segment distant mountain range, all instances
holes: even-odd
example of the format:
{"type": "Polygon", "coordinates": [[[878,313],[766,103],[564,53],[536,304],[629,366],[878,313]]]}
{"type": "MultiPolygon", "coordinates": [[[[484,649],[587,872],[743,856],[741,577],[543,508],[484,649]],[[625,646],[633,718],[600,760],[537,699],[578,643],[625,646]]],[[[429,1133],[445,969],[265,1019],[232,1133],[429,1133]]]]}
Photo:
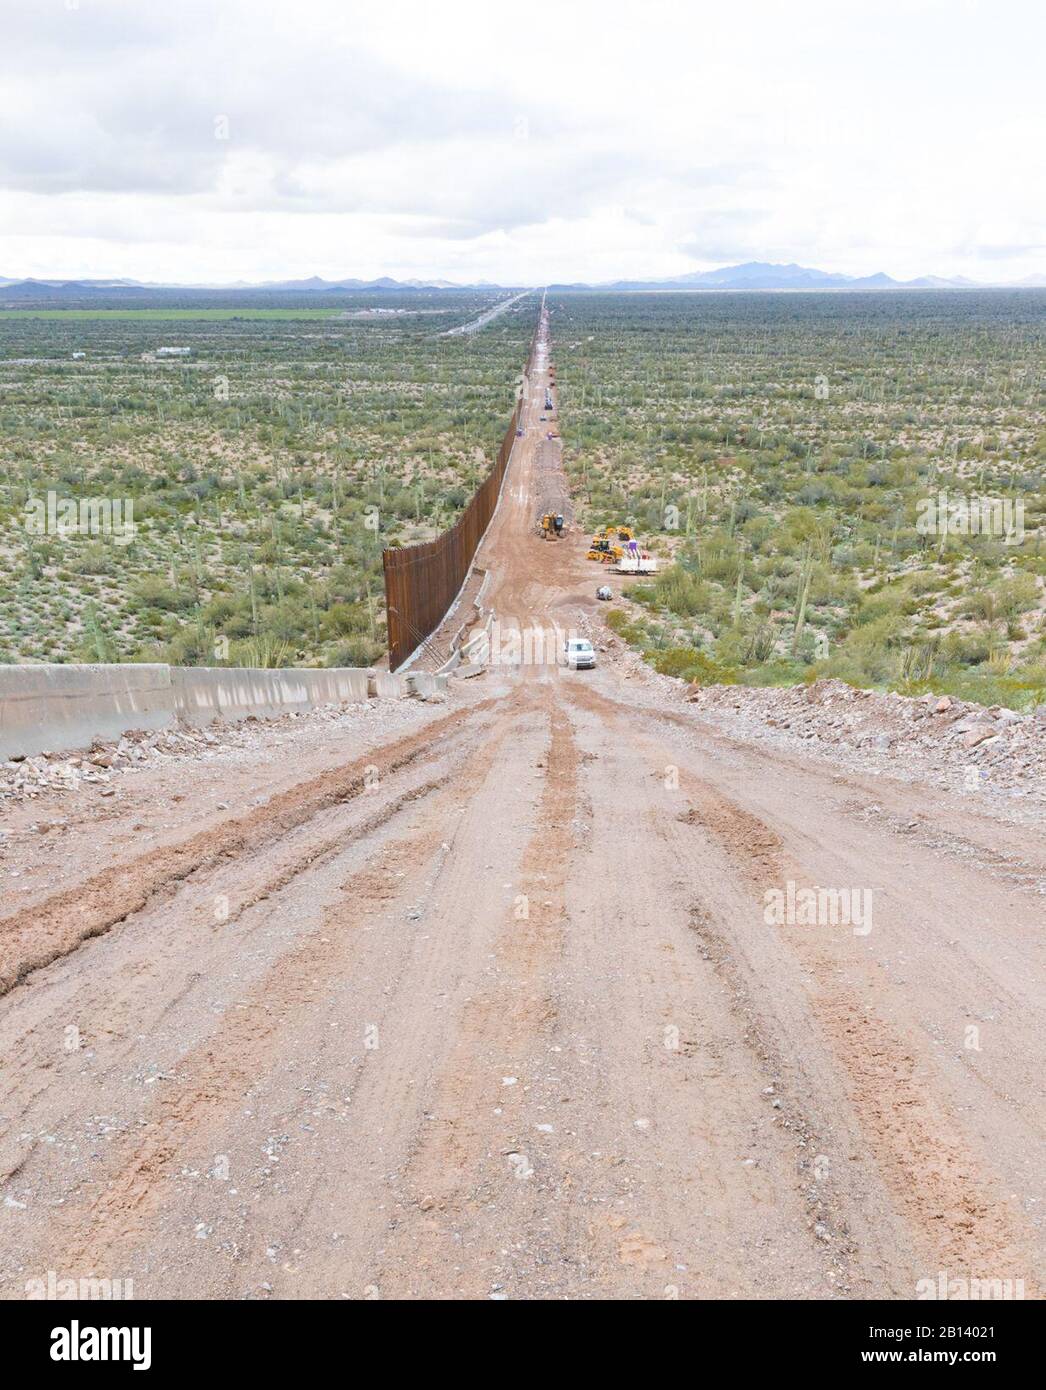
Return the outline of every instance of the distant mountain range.
{"type": "MultiPolygon", "coordinates": [[[[1004,286],[982,284],[963,277],[926,276],[900,281],[882,272],[866,276],[850,276],[797,265],[748,262],[743,264],[656,280],[618,280],[594,286],[577,284],[549,286],[557,290],[591,288],[606,290],[777,291],[948,289],[997,288],[1004,286]]],[[[1046,287],[1046,277],[1034,277],[1018,287],[1046,287]]]]}
{"type": "Polygon", "coordinates": [[[187,284],[144,282],[127,279],[85,279],[71,280],[30,278],[19,280],[0,276],[0,300],[9,301],[14,299],[43,300],[74,295],[88,297],[94,295],[111,297],[122,292],[174,293],[179,292],[243,293],[260,292],[321,293],[357,292],[367,290],[401,290],[475,288],[455,285],[445,280],[411,280],[399,281],[386,277],[370,280],[350,278],[329,282],[316,276],[305,279],[256,283],[238,282],[227,284],[187,284]]]}
{"type": "MultiPolygon", "coordinates": [[[[563,283],[548,286],[552,290],[655,291],[848,291],[1010,288],[1046,288],[1046,275],[1032,276],[1014,284],[980,283],[961,277],[924,276],[902,282],[882,272],[867,276],[850,276],[797,265],[749,262],[713,270],[694,272],[661,279],[563,283]]],[[[280,293],[306,295],[331,295],[364,291],[518,289],[522,286],[501,286],[483,282],[462,285],[439,279],[398,280],[391,278],[326,280],[320,277],[257,283],[207,284],[148,283],[127,279],[17,279],[0,276],[0,304],[12,305],[68,298],[117,298],[146,294],[203,293],[280,293]]]]}

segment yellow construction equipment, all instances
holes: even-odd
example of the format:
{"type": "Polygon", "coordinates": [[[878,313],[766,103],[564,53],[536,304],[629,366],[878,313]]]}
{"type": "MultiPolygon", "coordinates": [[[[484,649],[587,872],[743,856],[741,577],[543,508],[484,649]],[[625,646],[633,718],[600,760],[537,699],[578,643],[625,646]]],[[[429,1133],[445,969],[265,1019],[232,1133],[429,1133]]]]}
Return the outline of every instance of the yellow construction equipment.
{"type": "Polygon", "coordinates": [[[562,515],[547,513],[540,518],[538,525],[539,532],[544,540],[559,539],[564,527],[564,519],[562,515]]]}
{"type": "Polygon", "coordinates": [[[612,545],[608,539],[598,536],[593,538],[586,558],[604,563],[612,563],[624,554],[622,547],[612,545]]]}
{"type": "Polygon", "coordinates": [[[634,539],[634,534],[631,528],[623,524],[608,525],[602,532],[595,533],[592,537],[587,555],[588,559],[610,564],[621,558],[624,553],[622,546],[612,543],[617,539],[628,541],[634,539]]]}

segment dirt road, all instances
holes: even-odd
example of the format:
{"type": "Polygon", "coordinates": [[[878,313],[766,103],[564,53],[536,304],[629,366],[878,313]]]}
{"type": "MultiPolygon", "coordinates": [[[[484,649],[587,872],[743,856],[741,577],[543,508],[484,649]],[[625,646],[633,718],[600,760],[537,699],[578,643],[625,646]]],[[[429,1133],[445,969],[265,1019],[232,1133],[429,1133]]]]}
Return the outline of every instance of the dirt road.
{"type": "MultiPolygon", "coordinates": [[[[34,887],[0,906],[0,1292],[19,1299],[32,1278],[132,1279],[136,1297],[545,1298],[914,1297],[919,1280],[1023,1280],[1026,1297],[1039,1296],[1046,1247],[1043,1091],[1046,1059],[1041,830],[1003,824],[945,794],[747,745],[706,728],[683,701],[668,711],[610,661],[591,674],[531,661],[457,684],[448,706],[407,710],[400,725],[207,774],[142,773],[98,821],[85,816],[40,839],[34,887]],[[850,921],[802,923],[788,907],[805,888],[831,889],[861,908],[850,921]]],[[[543,543],[533,519],[562,481],[558,444],[541,418],[549,362],[542,348],[505,494],[482,552],[502,640],[534,629],[599,627],[583,536],[543,543]]]]}

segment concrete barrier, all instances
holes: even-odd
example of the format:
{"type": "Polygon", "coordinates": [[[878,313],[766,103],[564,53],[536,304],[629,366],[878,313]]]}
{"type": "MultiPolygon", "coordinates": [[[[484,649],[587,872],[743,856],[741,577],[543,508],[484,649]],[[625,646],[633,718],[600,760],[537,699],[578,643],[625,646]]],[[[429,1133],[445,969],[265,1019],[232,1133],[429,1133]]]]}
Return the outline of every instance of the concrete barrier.
{"type": "Polygon", "coordinates": [[[50,751],[63,751],[87,746],[96,738],[115,739],[131,728],[158,729],[173,722],[171,668],[162,664],[119,665],[51,664],[34,666],[0,665],[0,758],[50,751]]]}
{"type": "Polygon", "coordinates": [[[440,694],[446,694],[448,686],[448,676],[436,673],[410,672],[404,678],[408,689],[408,693],[424,700],[440,694]]]}
{"type": "Polygon", "coordinates": [[[477,674],[481,669],[485,669],[490,657],[490,635],[496,616],[492,608],[487,613],[480,626],[478,620],[474,625],[474,635],[457,647],[449,661],[440,668],[440,674],[449,677],[451,673],[464,678],[477,674]]]}
{"type": "MultiPolygon", "coordinates": [[[[217,718],[236,720],[251,716],[266,717],[313,708],[318,705],[364,701],[368,698],[369,672],[348,668],[324,670],[297,669],[212,668],[171,668],[174,714],[191,724],[206,724],[217,718]]],[[[380,691],[387,698],[396,698],[398,691],[380,691]]]]}
{"type": "Polygon", "coordinates": [[[403,676],[396,675],[384,670],[372,670],[366,672],[368,680],[368,692],[371,697],[382,698],[401,698],[409,692],[403,676]]]}
{"type": "Polygon", "coordinates": [[[494,610],[487,611],[485,617],[483,609],[478,609],[469,622],[463,625],[457,637],[450,657],[439,669],[438,674],[447,676],[456,671],[463,663],[473,660],[477,651],[481,651],[488,643],[489,636],[495,617],[494,610]],[[475,634],[466,641],[464,634],[470,628],[475,634]]]}
{"type": "Polygon", "coordinates": [[[313,708],[319,705],[363,701],[370,697],[398,699],[411,693],[404,679],[388,673],[349,668],[317,669],[174,668],[161,664],[57,665],[0,665],[0,759],[85,748],[97,739],[114,740],[132,729],[160,729],[181,721],[200,726],[219,718],[235,721],[251,715],[263,718],[313,708]]]}

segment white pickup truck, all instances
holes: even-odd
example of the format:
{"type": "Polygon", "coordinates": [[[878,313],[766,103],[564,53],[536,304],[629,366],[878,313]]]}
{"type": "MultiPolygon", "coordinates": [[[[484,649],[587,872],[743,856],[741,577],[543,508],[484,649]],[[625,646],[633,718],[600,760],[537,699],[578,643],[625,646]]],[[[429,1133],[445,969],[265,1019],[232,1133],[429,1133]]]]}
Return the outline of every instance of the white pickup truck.
{"type": "Polygon", "coordinates": [[[590,640],[583,638],[571,637],[566,640],[564,648],[564,664],[576,670],[587,669],[594,669],[596,665],[596,652],[590,640]]]}

